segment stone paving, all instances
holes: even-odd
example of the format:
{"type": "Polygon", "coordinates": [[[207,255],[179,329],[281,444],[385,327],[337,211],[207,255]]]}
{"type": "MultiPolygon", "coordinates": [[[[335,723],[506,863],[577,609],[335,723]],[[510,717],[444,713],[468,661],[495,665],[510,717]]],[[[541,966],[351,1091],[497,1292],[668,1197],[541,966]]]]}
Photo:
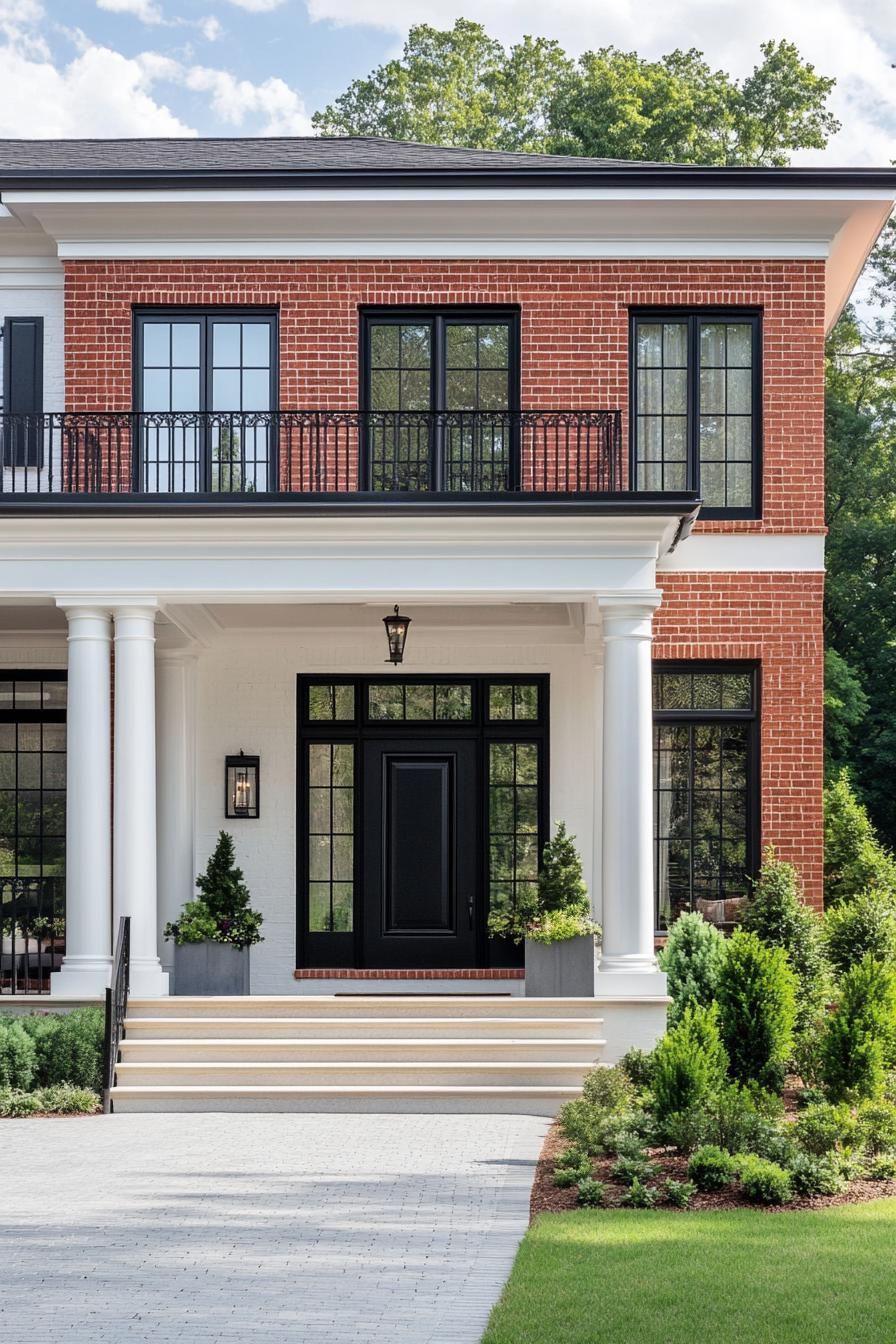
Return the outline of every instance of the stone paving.
{"type": "Polygon", "coordinates": [[[0,1340],[14,1344],[49,1338],[68,1344],[150,1341],[154,1344],[205,1344],[262,1339],[302,1344],[477,1344],[527,1225],[529,1192],[547,1120],[515,1115],[126,1114],[114,1117],[0,1121],[0,1171],[4,1172],[0,1238],[0,1340]]]}

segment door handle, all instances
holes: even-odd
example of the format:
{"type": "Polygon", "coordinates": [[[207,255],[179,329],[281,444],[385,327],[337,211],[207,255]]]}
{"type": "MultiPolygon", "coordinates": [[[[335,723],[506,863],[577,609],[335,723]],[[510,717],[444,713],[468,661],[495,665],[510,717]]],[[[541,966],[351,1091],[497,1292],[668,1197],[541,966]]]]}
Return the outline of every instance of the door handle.
{"type": "Polygon", "coordinates": [[[468,898],[468,912],[469,930],[473,932],[474,924],[474,903],[472,895],[468,898]]]}

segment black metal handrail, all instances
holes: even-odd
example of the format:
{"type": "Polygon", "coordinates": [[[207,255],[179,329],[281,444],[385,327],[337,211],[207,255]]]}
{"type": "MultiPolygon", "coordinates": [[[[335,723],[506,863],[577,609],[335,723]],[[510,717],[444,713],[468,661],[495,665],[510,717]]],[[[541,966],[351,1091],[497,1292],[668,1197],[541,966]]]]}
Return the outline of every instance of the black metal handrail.
{"type": "Polygon", "coordinates": [[[113,961],[110,987],[106,989],[103,1076],[103,1112],[109,1114],[112,1108],[111,1091],[115,1082],[115,1074],[127,1010],[129,987],[130,953],[130,917],[122,916],[120,920],[113,961]]]}
{"type": "Polygon", "coordinates": [[[422,412],[411,411],[281,410],[268,412],[190,412],[79,411],[24,415],[0,412],[0,496],[142,496],[232,498],[322,495],[404,495],[495,496],[604,494],[629,489],[622,447],[621,414],[618,410],[561,410],[422,412]]]}

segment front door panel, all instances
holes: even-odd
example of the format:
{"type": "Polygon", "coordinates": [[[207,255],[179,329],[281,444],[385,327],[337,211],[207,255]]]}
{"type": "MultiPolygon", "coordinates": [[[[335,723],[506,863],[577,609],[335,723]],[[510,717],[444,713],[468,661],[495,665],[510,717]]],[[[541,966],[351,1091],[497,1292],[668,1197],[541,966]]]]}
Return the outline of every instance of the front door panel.
{"type": "Polygon", "coordinates": [[[388,968],[426,966],[461,967],[474,964],[477,893],[477,850],[476,745],[469,740],[367,741],[364,759],[364,958],[366,966],[388,968]]]}

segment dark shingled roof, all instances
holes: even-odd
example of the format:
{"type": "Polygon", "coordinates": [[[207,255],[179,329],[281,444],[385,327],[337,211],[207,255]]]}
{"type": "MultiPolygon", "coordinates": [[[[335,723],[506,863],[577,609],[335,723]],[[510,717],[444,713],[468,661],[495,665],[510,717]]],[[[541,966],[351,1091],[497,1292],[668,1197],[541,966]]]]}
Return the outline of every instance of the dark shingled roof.
{"type": "Polygon", "coordinates": [[[121,172],[155,170],[192,172],[337,171],[383,171],[396,170],[447,171],[513,169],[537,170],[561,167],[620,166],[621,160],[445,147],[370,137],[340,137],[91,139],[45,140],[0,140],[0,172],[121,172]]]}
{"type": "Polygon", "coordinates": [[[271,187],[324,185],[433,186],[637,186],[686,187],[692,185],[793,187],[875,185],[890,188],[896,181],[893,169],[855,168],[739,168],[681,165],[559,155],[527,154],[438,146],[369,137],[84,139],[0,140],[0,188],[71,189],[90,186],[106,189],[194,185],[271,187]]]}

